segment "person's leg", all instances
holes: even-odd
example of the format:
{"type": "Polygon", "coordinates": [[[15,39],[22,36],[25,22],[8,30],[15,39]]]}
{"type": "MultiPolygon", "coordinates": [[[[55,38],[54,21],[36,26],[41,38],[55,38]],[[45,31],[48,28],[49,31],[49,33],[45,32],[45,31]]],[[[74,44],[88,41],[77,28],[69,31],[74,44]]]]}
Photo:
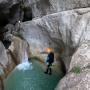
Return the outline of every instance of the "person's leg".
{"type": "Polygon", "coordinates": [[[50,63],[49,69],[49,73],[51,76],[52,72],[51,65],[50,63]]]}
{"type": "Polygon", "coordinates": [[[49,70],[49,66],[48,64],[45,72],[45,74],[47,74],[49,70]]]}
{"type": "Polygon", "coordinates": [[[52,69],[50,67],[49,69],[49,73],[51,76],[52,72],[52,69]]]}

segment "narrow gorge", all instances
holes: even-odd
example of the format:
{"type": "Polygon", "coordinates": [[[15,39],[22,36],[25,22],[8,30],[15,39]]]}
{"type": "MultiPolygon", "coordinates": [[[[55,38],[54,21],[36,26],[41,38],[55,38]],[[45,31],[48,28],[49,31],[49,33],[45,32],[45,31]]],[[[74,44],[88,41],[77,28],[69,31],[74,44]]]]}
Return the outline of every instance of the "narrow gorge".
{"type": "Polygon", "coordinates": [[[53,90],[89,90],[90,88],[90,74],[89,76],[90,67],[89,69],[90,63],[90,55],[89,57],[90,51],[90,1],[88,0],[0,0],[0,90],[53,90]],[[43,73],[46,67],[45,66],[45,60],[47,56],[46,50],[50,48],[53,49],[55,58],[54,57],[54,62],[52,66],[53,72],[54,73],[50,76],[46,75],[43,73]]]}

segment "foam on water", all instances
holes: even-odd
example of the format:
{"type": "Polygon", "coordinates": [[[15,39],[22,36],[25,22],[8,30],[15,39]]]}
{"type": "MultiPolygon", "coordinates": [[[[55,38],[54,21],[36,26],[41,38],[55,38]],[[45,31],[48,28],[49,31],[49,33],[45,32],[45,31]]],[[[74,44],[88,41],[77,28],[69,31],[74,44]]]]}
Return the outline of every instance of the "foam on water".
{"type": "Polygon", "coordinates": [[[22,53],[25,55],[23,55],[21,64],[19,64],[16,68],[16,69],[25,71],[26,70],[31,70],[32,68],[32,62],[31,64],[28,60],[28,56],[26,51],[22,53]]]}
{"type": "Polygon", "coordinates": [[[20,64],[16,67],[16,69],[25,71],[26,70],[30,70],[31,69],[32,70],[33,69],[32,64],[33,63],[31,63],[27,61],[28,62],[24,62],[20,64]]]}

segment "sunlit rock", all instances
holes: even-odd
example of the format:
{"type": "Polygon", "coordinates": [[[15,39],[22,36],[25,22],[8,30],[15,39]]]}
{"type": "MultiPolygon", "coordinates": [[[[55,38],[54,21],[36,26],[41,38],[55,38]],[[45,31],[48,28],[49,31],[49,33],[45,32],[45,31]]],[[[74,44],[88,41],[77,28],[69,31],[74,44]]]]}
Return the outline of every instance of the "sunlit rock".
{"type": "Polygon", "coordinates": [[[69,71],[76,66],[78,66],[82,69],[90,66],[90,42],[86,42],[88,43],[84,43],[81,45],[80,46],[72,57],[70,65],[69,71]]]}
{"type": "Polygon", "coordinates": [[[89,51],[90,53],[89,49],[90,45],[90,34],[89,36],[90,30],[88,29],[90,29],[89,25],[90,21],[90,12],[83,12],[83,14],[81,10],[81,12],[79,11],[77,12],[78,16],[76,20],[76,22],[73,27],[72,30],[72,40],[73,44],[72,42],[73,47],[77,47],[76,50],[77,50],[73,55],[71,61],[69,70],[66,76],[61,80],[56,89],[57,90],[89,90],[90,86],[90,76],[89,78],[90,74],[89,76],[90,72],[89,74],[90,68],[89,69],[90,65],[90,58],[89,53],[90,55],[89,51]]]}
{"type": "Polygon", "coordinates": [[[62,79],[58,85],[55,90],[89,90],[90,88],[90,69],[86,69],[88,70],[85,70],[79,74],[77,74],[73,72],[69,73],[62,79]]]}
{"type": "Polygon", "coordinates": [[[55,90],[89,90],[90,88],[90,42],[86,42],[88,43],[84,43],[80,46],[72,57],[69,70],[66,76],[62,79],[58,85],[55,90]]]}
{"type": "Polygon", "coordinates": [[[89,90],[90,88],[90,72],[89,74],[90,70],[90,41],[88,41],[83,43],[78,47],[77,51],[73,54],[70,65],[70,67],[66,76],[62,79],[58,85],[55,90],[89,90]]]}
{"type": "Polygon", "coordinates": [[[25,22],[27,23],[23,23],[23,28],[22,26],[23,30],[24,31],[21,31],[22,36],[29,42],[32,55],[34,56],[38,56],[42,58],[45,54],[41,53],[45,51],[45,49],[51,46],[51,49],[54,45],[52,44],[54,44],[51,40],[49,36],[48,37],[49,33],[45,31],[40,30],[42,29],[41,28],[35,25],[34,22],[31,22],[29,25],[29,22],[25,22]]]}

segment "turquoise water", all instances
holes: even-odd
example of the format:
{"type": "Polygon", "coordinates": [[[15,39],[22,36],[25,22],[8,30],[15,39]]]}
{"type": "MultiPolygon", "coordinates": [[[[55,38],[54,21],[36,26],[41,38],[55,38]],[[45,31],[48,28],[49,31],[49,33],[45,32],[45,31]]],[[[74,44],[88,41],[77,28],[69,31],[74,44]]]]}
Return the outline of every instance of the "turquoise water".
{"type": "Polygon", "coordinates": [[[26,70],[24,71],[16,69],[12,71],[12,72],[4,82],[5,90],[54,90],[54,89],[61,78],[61,74],[58,70],[57,71],[55,66],[51,67],[53,68],[53,72],[52,75],[50,75],[44,74],[45,69],[45,65],[37,61],[33,61],[32,64],[33,68],[31,69],[26,70]]]}

